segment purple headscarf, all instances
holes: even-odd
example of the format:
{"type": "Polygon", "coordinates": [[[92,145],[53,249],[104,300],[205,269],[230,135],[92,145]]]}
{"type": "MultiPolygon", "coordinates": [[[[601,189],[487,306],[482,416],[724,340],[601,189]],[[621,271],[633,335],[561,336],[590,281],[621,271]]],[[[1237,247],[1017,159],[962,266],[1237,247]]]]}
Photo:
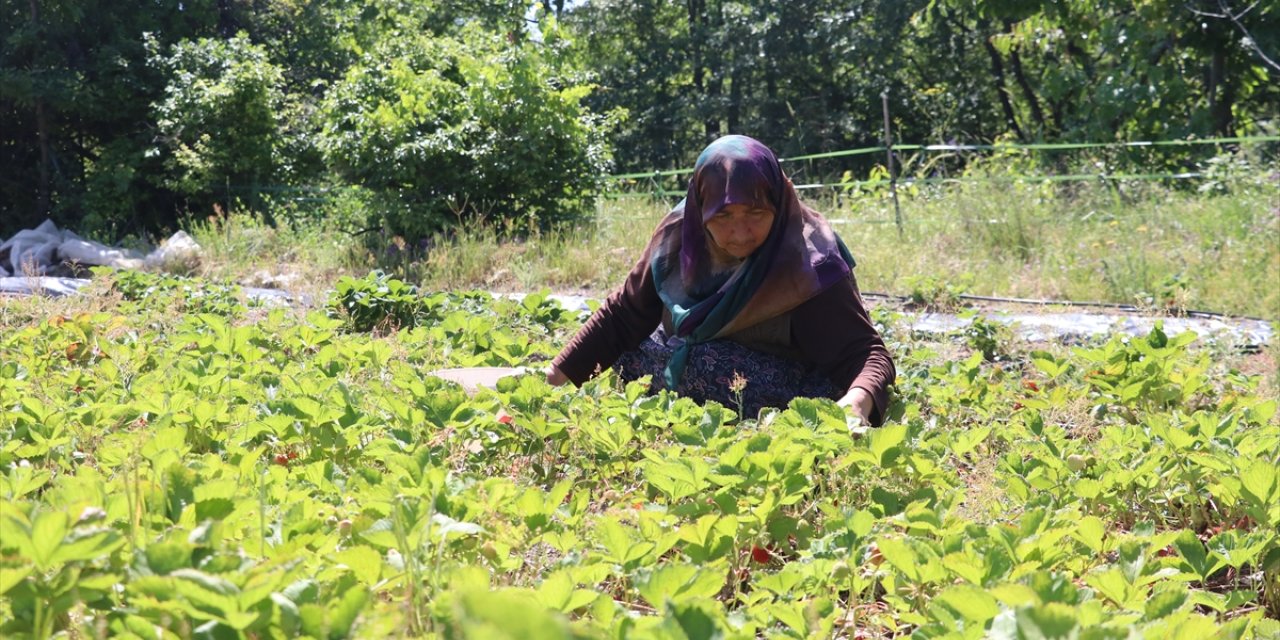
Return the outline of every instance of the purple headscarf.
{"type": "MultiPolygon", "coordinates": [[[[716,140],[703,151],[696,163],[685,200],[665,218],[651,240],[647,252],[658,292],[672,319],[676,335],[686,339],[686,345],[727,335],[787,312],[849,275],[854,262],[844,245],[819,214],[800,203],[792,183],[785,177],[774,153],[761,143],[747,136],[731,135],[716,140]],[[772,227],[764,243],[730,274],[718,276],[712,274],[712,256],[707,244],[706,222],[730,203],[766,207],[775,211],[772,227]]],[[[688,348],[675,354],[667,370],[667,383],[672,389],[680,376],[688,348]]]]}

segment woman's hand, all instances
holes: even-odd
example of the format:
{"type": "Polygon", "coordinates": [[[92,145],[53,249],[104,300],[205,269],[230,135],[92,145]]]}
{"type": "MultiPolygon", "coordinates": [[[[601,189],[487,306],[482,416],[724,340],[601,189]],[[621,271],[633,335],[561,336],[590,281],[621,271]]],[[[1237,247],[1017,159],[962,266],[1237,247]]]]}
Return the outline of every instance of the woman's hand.
{"type": "Polygon", "coordinates": [[[552,386],[560,386],[568,382],[567,376],[554,365],[550,365],[546,370],[546,383],[552,386]]]}
{"type": "Polygon", "coordinates": [[[844,397],[837,401],[837,405],[852,408],[861,420],[864,426],[871,426],[870,418],[871,414],[874,410],[874,401],[870,393],[859,387],[855,387],[848,392],[844,397]]]}

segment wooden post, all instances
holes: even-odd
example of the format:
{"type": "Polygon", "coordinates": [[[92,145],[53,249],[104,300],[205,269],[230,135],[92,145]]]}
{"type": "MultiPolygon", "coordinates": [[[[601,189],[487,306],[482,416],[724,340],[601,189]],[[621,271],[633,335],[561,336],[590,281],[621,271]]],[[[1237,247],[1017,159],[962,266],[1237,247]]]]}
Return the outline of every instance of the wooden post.
{"type": "Polygon", "coordinates": [[[890,177],[890,189],[895,211],[895,220],[900,239],[904,236],[903,225],[899,201],[896,191],[896,171],[894,167],[891,134],[887,90],[881,93],[884,122],[884,141],[887,157],[887,167],[890,177]]]}

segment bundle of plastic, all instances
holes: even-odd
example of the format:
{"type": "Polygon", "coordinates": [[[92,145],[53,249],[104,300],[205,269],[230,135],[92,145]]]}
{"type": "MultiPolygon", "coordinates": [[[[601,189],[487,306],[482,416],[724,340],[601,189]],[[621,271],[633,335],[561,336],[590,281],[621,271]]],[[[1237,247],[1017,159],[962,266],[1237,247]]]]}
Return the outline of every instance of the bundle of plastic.
{"type": "Polygon", "coordinates": [[[184,231],[176,232],[157,249],[145,255],[133,250],[112,248],[98,242],[86,240],[69,230],[59,230],[51,220],[47,220],[34,229],[21,230],[0,245],[0,277],[17,276],[47,276],[60,268],[79,265],[88,266],[109,266],[119,268],[134,269],[143,267],[162,268],[171,261],[192,259],[199,256],[200,246],[184,231]]]}

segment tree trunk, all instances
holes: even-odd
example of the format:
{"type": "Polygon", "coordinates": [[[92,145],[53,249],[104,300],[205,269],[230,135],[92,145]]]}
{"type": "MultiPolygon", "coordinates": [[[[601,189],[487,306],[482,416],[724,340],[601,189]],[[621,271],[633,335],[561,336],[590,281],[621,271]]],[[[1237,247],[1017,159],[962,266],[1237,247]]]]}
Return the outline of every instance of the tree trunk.
{"type": "MultiPolygon", "coordinates": [[[[707,139],[711,140],[719,137],[721,130],[720,112],[724,81],[724,65],[725,57],[723,48],[714,45],[708,48],[704,57],[707,68],[704,128],[707,139]]],[[[705,34],[716,34],[723,37],[724,23],[721,7],[718,3],[713,13],[704,15],[705,34]]],[[[705,0],[700,0],[703,4],[705,11],[705,0]]]]}
{"type": "Polygon", "coordinates": [[[741,133],[739,124],[741,116],[740,104],[742,100],[742,73],[738,65],[735,66],[730,78],[730,101],[727,112],[727,120],[728,134],[741,133]]]}
{"type": "MultiPolygon", "coordinates": [[[[51,194],[50,173],[49,169],[51,161],[49,125],[42,93],[38,88],[35,92],[34,105],[39,153],[37,196],[37,202],[38,216],[48,216],[51,212],[51,194]]],[[[39,17],[37,0],[29,0],[30,17],[34,31],[39,32],[39,17]]]]}
{"type": "Polygon", "coordinates": [[[1227,63],[1225,51],[1220,47],[1214,50],[1209,71],[1208,98],[1210,117],[1214,133],[1223,136],[1230,135],[1232,123],[1232,111],[1234,100],[1234,88],[1227,76],[1226,67],[1227,63]]]}
{"type": "Polygon", "coordinates": [[[702,15],[702,0],[687,0],[688,16],[688,27],[691,56],[691,70],[694,89],[701,96],[703,89],[702,36],[702,30],[700,26],[702,15]]]}
{"type": "Polygon", "coordinates": [[[1007,124],[1021,141],[1026,141],[1026,137],[1018,124],[1015,113],[1013,109],[1007,84],[1002,60],[998,52],[988,38],[983,38],[983,45],[989,56],[997,92],[1007,124]]]}
{"type": "MultiPolygon", "coordinates": [[[[1018,51],[1018,45],[1014,44],[1010,49],[1010,68],[1016,81],[1029,105],[1034,119],[1039,129],[1038,136],[1043,137],[1051,133],[1050,129],[1046,121],[1044,113],[1034,89],[1027,78],[1018,51]]],[[[1013,33],[1013,22],[1005,22],[1006,33],[1013,33]]]]}
{"type": "Polygon", "coordinates": [[[224,39],[230,39],[236,34],[238,25],[233,13],[231,0],[218,0],[217,4],[218,18],[218,32],[220,37],[224,39]]]}

